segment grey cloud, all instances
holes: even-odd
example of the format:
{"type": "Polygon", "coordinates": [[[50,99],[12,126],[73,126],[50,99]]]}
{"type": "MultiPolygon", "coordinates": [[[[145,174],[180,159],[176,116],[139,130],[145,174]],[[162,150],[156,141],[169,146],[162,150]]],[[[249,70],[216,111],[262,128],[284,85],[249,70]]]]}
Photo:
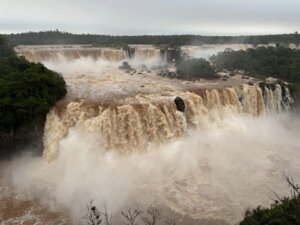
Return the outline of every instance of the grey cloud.
{"type": "Polygon", "coordinates": [[[0,32],[16,32],[32,30],[45,30],[57,28],[61,30],[80,33],[133,34],[169,34],[173,33],[220,34],[274,33],[281,33],[292,32],[296,30],[300,30],[300,15],[299,11],[300,7],[300,1],[296,0],[226,0],[212,0],[208,1],[198,0],[154,0],[150,1],[136,0],[64,0],[57,1],[43,0],[0,0],[0,32]]]}

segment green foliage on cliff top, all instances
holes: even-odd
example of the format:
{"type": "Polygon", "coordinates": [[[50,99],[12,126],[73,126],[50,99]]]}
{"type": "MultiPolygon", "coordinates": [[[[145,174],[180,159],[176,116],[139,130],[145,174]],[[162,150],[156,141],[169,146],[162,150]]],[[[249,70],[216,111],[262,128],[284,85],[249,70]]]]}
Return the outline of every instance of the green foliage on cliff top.
{"type": "Polygon", "coordinates": [[[214,68],[207,60],[200,58],[201,59],[196,58],[192,58],[192,59],[183,60],[178,63],[177,68],[177,72],[179,76],[179,78],[190,80],[195,80],[203,78],[206,79],[212,79],[217,78],[216,73],[214,68]]]}
{"type": "MultiPolygon", "coordinates": [[[[54,104],[66,94],[66,85],[64,79],[57,73],[49,70],[41,64],[30,63],[23,57],[20,58],[13,56],[15,54],[7,52],[8,54],[1,54],[0,61],[0,137],[5,136],[8,132],[12,137],[18,128],[22,126],[44,118],[47,113],[54,104]]],[[[13,52],[13,50],[7,46],[6,42],[2,41],[0,44],[0,49],[7,49],[13,52]]]]}
{"type": "Polygon", "coordinates": [[[218,69],[225,69],[232,70],[236,69],[243,70],[250,74],[254,76],[259,76],[265,78],[272,76],[289,82],[300,84],[300,50],[292,49],[284,47],[258,47],[260,48],[236,51],[232,51],[228,50],[220,53],[215,56],[211,57],[211,60],[215,65],[218,69]]]}

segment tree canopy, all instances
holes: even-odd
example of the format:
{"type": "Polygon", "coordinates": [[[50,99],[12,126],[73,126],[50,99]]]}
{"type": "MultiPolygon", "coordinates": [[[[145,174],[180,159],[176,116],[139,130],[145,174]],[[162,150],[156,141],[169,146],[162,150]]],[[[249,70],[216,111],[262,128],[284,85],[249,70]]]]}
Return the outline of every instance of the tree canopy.
{"type": "Polygon", "coordinates": [[[0,36],[0,59],[3,58],[5,58],[10,57],[15,55],[15,54],[12,48],[8,45],[7,41],[4,37],[0,36]]]}
{"type": "MultiPolygon", "coordinates": [[[[10,54],[2,54],[0,60],[0,132],[1,136],[8,133],[13,134],[18,128],[22,126],[44,118],[47,113],[54,104],[66,94],[66,85],[64,79],[58,74],[48,69],[41,64],[30,63],[23,57],[19,58],[10,54]]],[[[0,45],[0,49],[8,49],[13,52],[6,43],[5,41],[2,41],[0,45]]]]}
{"type": "Polygon", "coordinates": [[[14,45],[32,45],[55,44],[84,44],[110,46],[129,44],[141,44],[164,45],[174,46],[191,45],[214,44],[255,44],[281,43],[286,44],[292,43],[299,44],[300,42],[300,35],[296,32],[292,34],[264,35],[242,36],[214,36],[192,35],[149,35],[127,36],[96,35],[94,34],[73,34],[56,30],[54,31],[50,31],[32,32],[15,34],[5,35],[9,42],[14,45]]]}
{"type": "Polygon", "coordinates": [[[227,50],[216,55],[210,58],[214,65],[219,69],[223,69],[234,70],[236,69],[243,70],[250,74],[254,76],[259,76],[265,78],[270,76],[274,77],[279,78],[286,81],[295,83],[300,84],[300,50],[292,49],[284,47],[259,47],[259,48],[236,51],[227,50]]]}
{"type": "Polygon", "coordinates": [[[177,72],[179,76],[179,78],[190,80],[194,80],[202,78],[208,79],[212,79],[217,78],[217,76],[214,67],[206,60],[202,58],[190,58],[192,59],[188,59],[180,61],[177,66],[177,72]]]}

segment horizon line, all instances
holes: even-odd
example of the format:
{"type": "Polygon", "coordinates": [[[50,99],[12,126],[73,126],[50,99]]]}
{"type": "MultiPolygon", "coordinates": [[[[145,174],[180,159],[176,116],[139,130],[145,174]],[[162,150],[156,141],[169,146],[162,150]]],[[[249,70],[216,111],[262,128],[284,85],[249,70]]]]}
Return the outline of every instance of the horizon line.
{"type": "Polygon", "coordinates": [[[276,33],[256,34],[236,34],[228,35],[230,34],[219,35],[199,34],[193,34],[189,33],[183,34],[156,34],[111,34],[91,33],[80,33],[64,31],[61,31],[57,29],[55,30],[48,30],[32,31],[12,32],[8,32],[0,33],[0,35],[18,35],[23,34],[38,33],[55,32],[64,34],[79,35],[83,35],[104,36],[114,36],[118,37],[125,36],[131,37],[142,36],[192,36],[213,37],[237,37],[258,36],[268,36],[287,35],[291,35],[295,34],[300,35],[297,30],[293,32],[287,33],[276,33]]]}

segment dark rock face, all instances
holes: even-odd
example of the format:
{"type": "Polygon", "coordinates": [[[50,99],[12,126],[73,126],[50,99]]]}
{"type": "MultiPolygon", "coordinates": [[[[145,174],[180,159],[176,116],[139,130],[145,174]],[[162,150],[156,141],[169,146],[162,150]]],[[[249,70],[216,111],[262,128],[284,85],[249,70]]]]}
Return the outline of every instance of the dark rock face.
{"type": "Polygon", "coordinates": [[[273,91],[274,91],[276,87],[276,83],[269,83],[271,84],[266,84],[267,87],[273,91]]]}
{"type": "Polygon", "coordinates": [[[227,81],[228,79],[223,77],[222,79],[223,81],[227,81]]]}
{"type": "Polygon", "coordinates": [[[176,97],[174,101],[176,105],[177,110],[181,112],[184,112],[185,110],[185,105],[184,100],[180,97],[176,97]]]}
{"type": "Polygon", "coordinates": [[[254,82],[252,81],[248,81],[248,85],[254,86],[252,85],[254,85],[254,82]]]}
{"type": "Polygon", "coordinates": [[[122,66],[119,67],[119,69],[124,70],[131,71],[132,69],[132,68],[128,63],[127,61],[124,61],[122,65],[122,66]]]}
{"type": "Polygon", "coordinates": [[[44,125],[44,121],[35,126],[33,125],[29,125],[21,127],[15,132],[13,136],[9,135],[6,136],[2,135],[0,137],[0,160],[5,160],[14,158],[17,155],[24,153],[28,153],[34,156],[41,156],[43,152],[43,147],[44,125]]]}
{"type": "Polygon", "coordinates": [[[176,72],[174,72],[167,70],[163,70],[161,71],[156,75],[158,75],[163,77],[167,77],[171,79],[176,78],[180,78],[176,72]]]}
{"type": "Polygon", "coordinates": [[[165,58],[168,63],[175,63],[180,61],[181,59],[181,49],[177,47],[172,47],[168,46],[170,47],[165,47],[160,49],[160,52],[162,57],[165,58]]]}

